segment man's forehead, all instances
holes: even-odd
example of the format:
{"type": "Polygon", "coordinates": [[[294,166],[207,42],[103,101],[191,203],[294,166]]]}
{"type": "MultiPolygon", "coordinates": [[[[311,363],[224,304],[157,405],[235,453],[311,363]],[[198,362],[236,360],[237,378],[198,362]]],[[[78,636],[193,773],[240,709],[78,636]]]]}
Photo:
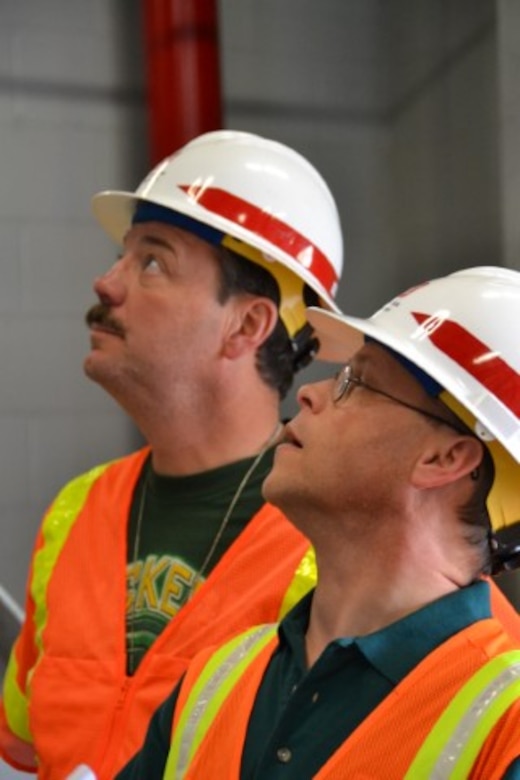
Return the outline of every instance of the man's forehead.
{"type": "MultiPolygon", "coordinates": [[[[367,370],[372,367],[376,368],[379,364],[384,365],[385,357],[391,357],[386,351],[382,345],[379,345],[373,342],[367,342],[354,353],[353,354],[348,362],[353,369],[362,369],[367,370]]],[[[393,362],[398,362],[394,360],[393,362]]]]}
{"type": "Polygon", "coordinates": [[[354,354],[349,362],[355,374],[362,373],[365,378],[374,378],[392,376],[393,381],[401,377],[403,381],[413,386],[417,385],[422,386],[414,372],[409,370],[408,366],[404,365],[399,356],[394,351],[379,343],[371,340],[367,342],[354,354]]]}
{"type": "Polygon", "coordinates": [[[137,223],[131,226],[123,238],[123,245],[127,246],[134,241],[139,243],[146,244],[161,245],[165,248],[174,251],[176,246],[180,243],[188,247],[199,244],[206,243],[190,232],[176,226],[157,221],[150,221],[137,223]]]}

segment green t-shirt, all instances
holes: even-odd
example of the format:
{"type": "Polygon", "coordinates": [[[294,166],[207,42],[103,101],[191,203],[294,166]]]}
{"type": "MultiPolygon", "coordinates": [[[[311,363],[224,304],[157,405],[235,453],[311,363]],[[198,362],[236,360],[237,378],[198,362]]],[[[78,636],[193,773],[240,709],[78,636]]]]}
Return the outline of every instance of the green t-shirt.
{"type": "Polygon", "coordinates": [[[212,569],[264,502],[261,493],[261,486],[272,465],[273,449],[269,449],[263,456],[248,479],[212,553],[212,546],[240,484],[255,461],[253,457],[195,475],[172,477],[155,474],[148,459],[136,486],[132,503],[128,535],[127,574],[127,667],[130,674],[134,672],[149,647],[212,569]]]}

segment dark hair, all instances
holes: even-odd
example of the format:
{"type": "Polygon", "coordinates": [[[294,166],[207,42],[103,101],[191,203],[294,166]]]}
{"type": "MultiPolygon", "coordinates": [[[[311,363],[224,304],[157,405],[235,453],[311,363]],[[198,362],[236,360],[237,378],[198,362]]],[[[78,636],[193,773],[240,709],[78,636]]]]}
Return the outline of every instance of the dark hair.
{"type": "Polygon", "coordinates": [[[486,501],[494,480],[495,472],[492,458],[486,446],[482,445],[483,455],[480,465],[470,476],[474,481],[474,490],[469,500],[459,507],[458,514],[465,527],[465,535],[469,543],[479,551],[480,563],[479,569],[475,573],[475,578],[483,574],[490,574],[494,568],[492,558],[492,550],[491,541],[493,537],[491,524],[486,501]]]}
{"type": "MultiPolygon", "coordinates": [[[[243,293],[270,298],[279,308],[280,300],[280,292],[275,278],[261,266],[224,247],[218,247],[221,271],[221,282],[217,300],[224,304],[231,296],[243,293]]],[[[270,335],[257,350],[256,363],[260,376],[269,386],[277,390],[281,400],[284,399],[293,382],[295,372],[293,346],[283,323],[279,316],[275,327],[270,335]]]]}

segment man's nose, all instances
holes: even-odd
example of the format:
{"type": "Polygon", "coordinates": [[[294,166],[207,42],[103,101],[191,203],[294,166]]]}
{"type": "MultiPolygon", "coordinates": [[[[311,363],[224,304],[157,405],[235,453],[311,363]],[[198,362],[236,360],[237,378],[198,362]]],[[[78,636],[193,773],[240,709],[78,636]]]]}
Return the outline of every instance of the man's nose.
{"type": "Polygon", "coordinates": [[[319,410],[325,403],[330,391],[331,380],[323,380],[317,382],[304,384],[297,390],[297,402],[302,409],[306,407],[315,412],[319,410]]]}
{"type": "Polygon", "coordinates": [[[96,277],[93,284],[94,291],[102,303],[116,306],[122,303],[126,294],[126,283],[122,260],[118,259],[103,275],[96,277]]]}

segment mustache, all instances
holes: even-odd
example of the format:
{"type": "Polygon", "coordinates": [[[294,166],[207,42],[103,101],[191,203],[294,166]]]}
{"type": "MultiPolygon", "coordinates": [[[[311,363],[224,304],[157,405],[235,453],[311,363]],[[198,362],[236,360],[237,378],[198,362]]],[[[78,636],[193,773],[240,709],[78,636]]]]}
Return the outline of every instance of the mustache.
{"type": "Polygon", "coordinates": [[[122,324],[115,318],[111,314],[110,306],[102,303],[99,303],[92,306],[85,314],[85,321],[88,327],[94,325],[98,325],[113,332],[118,335],[123,336],[125,335],[125,330],[122,324]]]}

